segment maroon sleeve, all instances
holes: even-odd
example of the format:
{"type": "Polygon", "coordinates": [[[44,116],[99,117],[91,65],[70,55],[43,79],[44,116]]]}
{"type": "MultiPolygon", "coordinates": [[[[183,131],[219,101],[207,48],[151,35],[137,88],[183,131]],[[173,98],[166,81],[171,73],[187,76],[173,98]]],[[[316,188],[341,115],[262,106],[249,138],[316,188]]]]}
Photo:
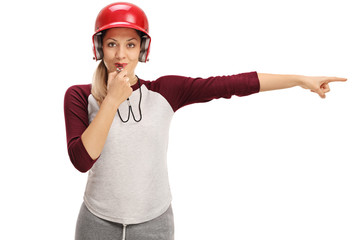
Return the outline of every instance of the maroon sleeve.
{"type": "Polygon", "coordinates": [[[207,102],[213,99],[224,98],[231,98],[232,95],[241,96],[246,96],[260,91],[260,85],[257,72],[253,72],[250,72],[227,76],[220,76],[205,78],[194,78],[172,75],[162,77],[156,80],[157,84],[153,87],[162,95],[167,99],[175,112],[182,107],[194,103],[207,102]]]}
{"type": "Polygon", "coordinates": [[[75,168],[81,172],[85,172],[89,170],[97,160],[93,160],[88,153],[85,148],[82,142],[81,137],[82,133],[85,131],[89,124],[88,117],[88,97],[91,92],[91,84],[87,85],[76,85],[71,87],[66,91],[64,99],[64,111],[66,132],[68,153],[71,161],[75,168]]]}

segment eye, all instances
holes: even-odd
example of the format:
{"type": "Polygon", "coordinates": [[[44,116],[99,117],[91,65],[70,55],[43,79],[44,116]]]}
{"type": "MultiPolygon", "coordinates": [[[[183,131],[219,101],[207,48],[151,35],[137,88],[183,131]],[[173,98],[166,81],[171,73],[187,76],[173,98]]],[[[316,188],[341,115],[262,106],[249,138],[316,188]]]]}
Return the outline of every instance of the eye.
{"type": "Polygon", "coordinates": [[[109,47],[115,47],[116,45],[116,43],[115,42],[111,42],[106,45],[109,47]]]}
{"type": "Polygon", "coordinates": [[[134,43],[130,43],[129,42],[128,47],[133,48],[135,47],[135,44],[134,43]]]}

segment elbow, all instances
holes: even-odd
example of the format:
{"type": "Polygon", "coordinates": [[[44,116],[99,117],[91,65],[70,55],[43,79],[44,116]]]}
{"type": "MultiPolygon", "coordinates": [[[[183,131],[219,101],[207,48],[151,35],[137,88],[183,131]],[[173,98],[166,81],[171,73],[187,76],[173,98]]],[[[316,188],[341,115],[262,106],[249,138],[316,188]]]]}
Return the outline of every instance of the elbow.
{"type": "MultiPolygon", "coordinates": [[[[86,173],[89,169],[90,170],[93,164],[94,163],[84,161],[84,159],[80,157],[76,156],[75,156],[69,152],[69,154],[70,160],[73,165],[78,171],[82,173],[86,173]]],[[[95,162],[94,160],[93,162],[95,162]]]]}
{"type": "Polygon", "coordinates": [[[73,165],[78,171],[82,173],[86,173],[87,171],[91,169],[91,167],[84,166],[80,164],[76,164],[76,163],[72,161],[73,165]]]}
{"type": "MultiPolygon", "coordinates": [[[[68,146],[68,153],[70,160],[75,168],[79,171],[83,173],[84,173],[91,169],[94,164],[98,158],[94,160],[89,155],[85,149],[82,144],[78,144],[74,143],[68,146]]],[[[82,143],[80,142],[78,141],[78,143],[82,143]]]]}

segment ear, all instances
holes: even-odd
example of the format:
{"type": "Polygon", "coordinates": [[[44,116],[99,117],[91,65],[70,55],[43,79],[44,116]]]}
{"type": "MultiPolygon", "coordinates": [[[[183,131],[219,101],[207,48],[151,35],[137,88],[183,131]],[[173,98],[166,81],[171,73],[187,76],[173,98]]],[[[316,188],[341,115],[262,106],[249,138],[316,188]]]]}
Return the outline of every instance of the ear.
{"type": "Polygon", "coordinates": [[[99,34],[94,35],[94,51],[95,51],[94,53],[97,61],[98,60],[99,60],[103,58],[102,40],[103,35],[102,32],[97,33],[99,34]]]}
{"type": "Polygon", "coordinates": [[[146,61],[146,57],[150,42],[150,38],[149,38],[145,36],[143,36],[141,40],[141,47],[140,51],[139,60],[140,62],[144,62],[146,61]]]}

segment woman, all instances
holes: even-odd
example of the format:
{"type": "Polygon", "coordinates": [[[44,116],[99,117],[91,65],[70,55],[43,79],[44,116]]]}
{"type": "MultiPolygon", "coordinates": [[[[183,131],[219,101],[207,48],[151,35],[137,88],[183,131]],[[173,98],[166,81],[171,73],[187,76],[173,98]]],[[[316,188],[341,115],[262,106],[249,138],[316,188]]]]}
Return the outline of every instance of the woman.
{"type": "Polygon", "coordinates": [[[151,40],[149,33],[147,17],[141,9],[131,3],[114,3],[103,8],[97,16],[93,38],[95,60],[101,60],[95,74],[92,84],[71,86],[65,94],[64,106],[69,156],[74,166],[81,172],[89,171],[88,180],[76,227],[76,239],[119,239],[122,235],[122,239],[174,239],[174,225],[171,204],[171,194],[169,185],[166,160],[169,128],[173,114],[180,108],[189,104],[209,101],[219,98],[229,98],[234,95],[243,96],[263,91],[301,86],[318,94],[322,99],[329,90],[329,83],[333,81],[346,81],[346,78],[328,77],[311,77],[296,75],[281,75],[250,72],[229,76],[202,78],[193,78],[178,76],[163,76],[154,81],[142,80],[134,74],[138,62],[147,62],[151,40]]]}

